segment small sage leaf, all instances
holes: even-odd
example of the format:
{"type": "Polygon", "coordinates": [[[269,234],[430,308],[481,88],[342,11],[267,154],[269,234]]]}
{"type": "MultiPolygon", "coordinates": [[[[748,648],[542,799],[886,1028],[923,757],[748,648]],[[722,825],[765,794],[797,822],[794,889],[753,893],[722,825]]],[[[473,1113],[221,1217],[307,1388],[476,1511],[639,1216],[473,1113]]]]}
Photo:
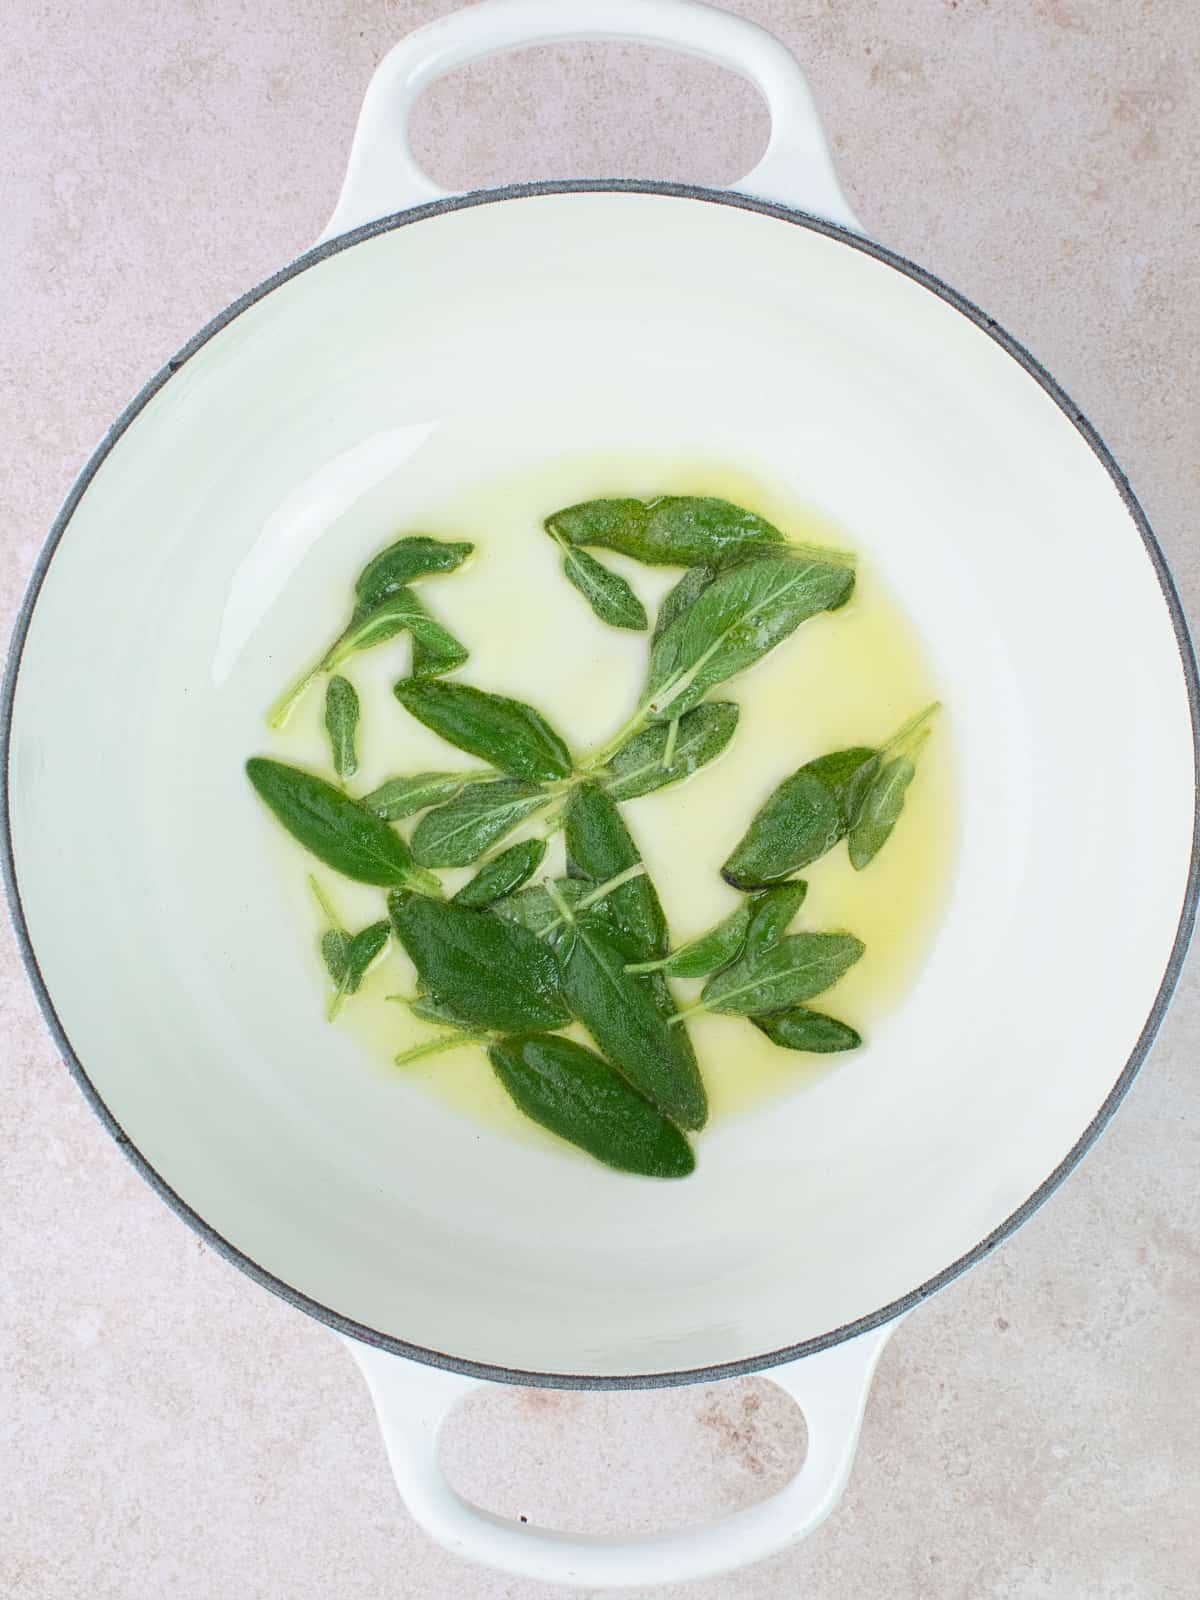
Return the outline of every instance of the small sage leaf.
{"type": "Polygon", "coordinates": [[[333,766],[337,775],[344,779],[354,775],[358,766],[355,741],[360,709],[358,696],[351,683],[344,677],[335,675],[327,682],[325,704],[325,726],[330,740],[333,766]]]}
{"type": "Polygon", "coordinates": [[[597,500],[566,508],[547,518],[547,529],[571,544],[603,547],[634,558],[648,565],[691,566],[702,564],[720,566],[784,541],[781,532],[766,520],[730,502],[715,497],[665,496],[646,502],[631,499],[597,500]]]}
{"type": "Polygon", "coordinates": [[[466,685],[409,679],[399,681],[393,688],[397,699],[413,716],[450,743],[477,756],[510,776],[537,782],[569,777],[574,767],[571,755],[562,739],[536,709],[523,702],[466,685]]]}
{"type": "Polygon", "coordinates": [[[860,940],[847,933],[802,933],[781,938],[765,950],[743,957],[707,982],[697,1009],[735,1015],[759,1015],[791,1008],[832,987],[861,956],[865,947],[860,940]]]}
{"type": "Polygon", "coordinates": [[[831,1053],[857,1049],[862,1043],[861,1035],[852,1027],[830,1016],[799,1006],[775,1014],[749,1018],[775,1044],[791,1050],[815,1053],[831,1053]]]}
{"type": "Polygon", "coordinates": [[[547,848],[545,839],[530,839],[510,846],[486,863],[475,876],[452,896],[453,903],[473,909],[483,909],[520,888],[533,874],[541,864],[547,848]]]}
{"type": "Polygon", "coordinates": [[[520,1110],[541,1126],[614,1169],[649,1177],[676,1178],[687,1176],[694,1168],[694,1156],[683,1134],[598,1054],[570,1040],[552,1036],[500,1040],[489,1048],[489,1058],[498,1078],[520,1110]]]}
{"type": "Polygon", "coordinates": [[[400,820],[457,795],[466,786],[490,775],[485,770],[474,772],[428,772],[389,780],[364,797],[360,803],[387,821],[400,820]]]}
{"type": "Polygon", "coordinates": [[[412,641],[411,676],[417,680],[446,675],[464,664],[470,655],[467,648],[429,614],[421,601],[413,594],[414,607],[408,626],[412,641]]]}
{"type": "Polygon", "coordinates": [[[753,895],[748,902],[751,913],[745,948],[746,957],[756,956],[778,942],[785,933],[806,898],[808,885],[804,880],[795,880],[753,895]]]}
{"type": "Polygon", "coordinates": [[[697,706],[680,719],[670,762],[665,761],[672,724],[654,723],[621,746],[597,777],[613,800],[623,802],[652,792],[685,779],[720,755],[731,741],[738,723],[740,708],[735,702],[709,702],[697,706]]]}
{"type": "Polygon", "coordinates": [[[468,785],[451,800],[427,812],[418,823],[412,837],[412,849],[415,860],[422,866],[461,867],[470,865],[529,816],[549,803],[550,796],[537,785],[514,779],[501,779],[468,785]]]}
{"type": "Polygon", "coordinates": [[[642,603],[626,580],[606,567],[583,549],[575,548],[560,539],[556,539],[563,553],[563,571],[568,580],[586,599],[597,617],[608,625],[627,630],[639,631],[648,628],[648,616],[642,603]]]}
{"type": "Polygon", "coordinates": [[[424,576],[453,571],[462,565],[475,551],[472,543],[442,541],[423,535],[412,535],[397,541],[374,557],[364,568],[355,583],[355,595],[358,606],[372,607],[397,590],[424,576]]]}
{"type": "Polygon", "coordinates": [[[898,756],[886,764],[875,779],[867,793],[861,812],[849,836],[849,854],[852,866],[861,871],[873,860],[890,836],[903,809],[907,790],[915,774],[915,764],[908,756],[898,756]]]}
{"type": "Polygon", "coordinates": [[[728,965],[738,957],[744,948],[753,913],[752,902],[744,899],[733,912],[706,933],[658,961],[627,966],[627,971],[638,973],[661,971],[668,977],[695,978],[709,975],[728,965]]]}
{"type": "Polygon", "coordinates": [[[412,960],[423,985],[433,999],[448,1006],[457,1017],[481,1027],[502,1032],[521,1032],[564,1027],[570,1016],[561,994],[558,965],[553,952],[529,931],[510,921],[419,895],[398,896],[390,908],[395,933],[412,960]]]}
{"type": "Polygon", "coordinates": [[[271,759],[256,757],[246,763],[247,774],[257,793],[285,828],[313,855],[350,879],[380,886],[411,884],[434,889],[436,880],[415,866],[406,842],[381,818],[334,786],[308,772],[271,759]]]}
{"type": "MultiPolygon", "coordinates": [[[[540,937],[548,936],[566,925],[560,906],[544,884],[523,888],[496,902],[491,908],[493,914],[517,923],[540,937]]],[[[561,879],[555,883],[556,894],[572,908],[587,893],[588,885],[581,880],[561,879]]]]}

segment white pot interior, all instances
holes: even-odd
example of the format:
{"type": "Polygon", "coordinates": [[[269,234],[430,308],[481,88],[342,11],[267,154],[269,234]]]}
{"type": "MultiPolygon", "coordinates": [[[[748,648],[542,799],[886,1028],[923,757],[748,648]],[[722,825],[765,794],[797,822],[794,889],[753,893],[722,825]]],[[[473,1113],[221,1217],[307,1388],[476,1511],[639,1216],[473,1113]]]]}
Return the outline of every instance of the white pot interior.
{"type": "Polygon", "coordinates": [[[203,344],[136,416],[91,480],[48,567],[21,660],[12,727],[11,804],[16,880],[37,963],[66,1037],[112,1117],[167,1185],[237,1251],[302,1296],[377,1333],[470,1361],[541,1372],[619,1377],[732,1363],[819,1337],[891,1304],[972,1251],[1036,1191],[1083,1136],[1133,1053],[1172,955],[1192,856],[1192,724],[1179,646],[1154,567],[1108,471],[1067,415],[1008,352],[945,300],[892,266],[838,239],[741,207],[629,192],[532,196],[449,211],[359,242],[286,280],[203,344]],[[702,454],[758,466],[845,525],[916,622],[949,705],[962,794],[956,873],[940,932],[918,980],[862,1051],[792,1096],[712,1129],[694,1179],[655,1187],[464,1124],[449,1108],[366,1061],[352,1032],[323,1029],[306,946],[240,765],[261,743],[261,710],[309,647],[299,596],[344,582],[396,528],[426,524],[465,480],[585,448],[702,454]]]}

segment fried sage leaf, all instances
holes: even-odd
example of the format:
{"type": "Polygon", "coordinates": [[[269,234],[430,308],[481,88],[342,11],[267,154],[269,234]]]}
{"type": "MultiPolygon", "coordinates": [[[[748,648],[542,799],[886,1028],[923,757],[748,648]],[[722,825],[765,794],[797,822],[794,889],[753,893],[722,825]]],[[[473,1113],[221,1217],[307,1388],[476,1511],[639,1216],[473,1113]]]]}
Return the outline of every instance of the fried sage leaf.
{"type": "Polygon", "coordinates": [[[407,626],[412,639],[411,677],[418,680],[442,676],[454,671],[469,659],[469,651],[458,639],[432,617],[417,596],[408,591],[412,603],[407,626]]]}
{"type": "Polygon", "coordinates": [[[456,796],[464,787],[492,776],[485,769],[472,772],[428,772],[390,779],[364,797],[360,803],[387,821],[400,820],[456,796]]]}
{"type": "Polygon", "coordinates": [[[392,897],[389,908],[395,933],[413,962],[423,986],[434,1000],[443,1004],[465,1022],[500,1032],[524,1032],[563,1027],[570,1015],[562,996],[558,964],[552,950],[526,929],[490,914],[415,894],[392,897]]]}
{"type": "MultiPolygon", "coordinates": [[[[568,874],[601,885],[641,865],[641,855],[610,794],[591,783],[578,786],[572,793],[566,809],[564,829],[568,874]]],[[[605,922],[613,939],[630,962],[651,961],[667,954],[669,937],[665,915],[653,884],[645,871],[632,875],[606,895],[592,920],[605,922]]]]}
{"type": "Polygon", "coordinates": [[[467,542],[442,541],[425,535],[410,535],[392,544],[373,558],[363,569],[355,583],[356,604],[360,607],[372,608],[389,595],[422,577],[454,571],[474,553],[474,545],[467,542]]]}
{"type": "Polygon", "coordinates": [[[684,612],[688,609],[713,579],[716,569],[711,566],[696,566],[688,569],[660,603],[651,640],[655,644],[663,632],[684,612]]]}
{"type": "Polygon", "coordinates": [[[733,912],[703,935],[656,961],[628,965],[626,970],[635,973],[661,972],[669,977],[696,978],[709,975],[728,965],[739,957],[745,945],[754,912],[753,901],[744,898],[733,912]]]}
{"type": "Polygon", "coordinates": [[[683,1128],[700,1129],[707,1117],[707,1099],[693,1050],[685,1028],[672,1027],[654,978],[641,978],[625,973],[626,955],[606,929],[585,915],[575,918],[575,935],[565,956],[561,950],[563,986],[568,1004],[603,1053],[630,1083],[672,1120],[683,1128]]]}
{"type": "Polygon", "coordinates": [[[342,925],[330,901],[315,878],[310,875],[309,885],[329,925],[322,936],[320,946],[323,962],[335,988],[327,1009],[327,1017],[331,1021],[335,1018],[345,998],[357,992],[368,969],[387,944],[391,931],[389,921],[383,920],[372,924],[351,935],[342,925]]]}
{"type": "Polygon", "coordinates": [[[786,1049],[814,1053],[834,1053],[858,1048],[862,1042],[861,1035],[852,1027],[830,1016],[800,1006],[787,1010],[750,1019],[772,1042],[786,1049]]]}
{"type": "Polygon", "coordinates": [[[514,777],[532,781],[548,781],[569,777],[573,769],[572,757],[563,740],[535,708],[523,702],[466,685],[409,679],[397,681],[393,693],[407,711],[446,741],[488,762],[492,766],[514,777]]]}
{"type": "Polygon", "coordinates": [[[598,618],[611,626],[628,630],[639,631],[648,628],[648,616],[642,603],[626,580],[605,566],[585,550],[573,546],[556,534],[551,533],[562,552],[564,576],[585,598],[598,618]]]}
{"type": "Polygon", "coordinates": [[[423,866],[461,867],[470,865],[526,818],[549,803],[551,796],[539,786],[519,779],[498,779],[469,785],[450,801],[426,812],[413,832],[412,843],[413,857],[423,866]]]}
{"type": "Polygon", "coordinates": [[[705,987],[698,1005],[678,1015],[675,1021],[700,1011],[756,1017],[797,1006],[834,985],[865,951],[862,942],[849,933],[801,933],[784,937],[753,956],[748,954],[711,978],[705,987]]]}
{"type": "Polygon", "coordinates": [[[544,858],[547,846],[545,839],[529,839],[510,846],[488,861],[472,879],[454,894],[452,903],[474,909],[483,909],[520,888],[535,872],[544,858]]]}
{"type": "Polygon", "coordinates": [[[668,1178],[686,1177],[694,1168],[694,1156],[683,1134],[602,1057],[572,1040],[551,1036],[505,1039],[491,1045],[488,1055],[496,1075],[517,1106],[535,1122],[614,1169],[649,1177],[668,1178]]]}
{"type": "Polygon", "coordinates": [[[258,794],[281,823],[306,849],[333,869],[354,880],[380,886],[408,885],[436,890],[437,880],[414,864],[412,854],[402,837],[377,815],[333,785],[308,772],[271,759],[256,757],[246,763],[247,775],[258,794]]]}
{"type": "Polygon", "coordinates": [[[355,774],[358,765],[355,740],[360,711],[358,695],[349,681],[338,674],[329,679],[326,688],[324,721],[330,742],[333,766],[337,776],[344,779],[355,774]]]}
{"type": "Polygon", "coordinates": [[[805,880],[796,880],[763,891],[750,898],[751,917],[745,945],[745,953],[748,958],[758,955],[778,942],[785,933],[806,898],[808,886],[805,880]]]}
{"type": "Polygon", "coordinates": [[[595,774],[614,801],[628,801],[685,779],[724,752],[736,729],[741,709],[735,702],[709,702],[696,707],[679,719],[673,750],[668,753],[672,724],[656,723],[644,729],[617,750],[605,768],[595,774]]]}
{"type": "Polygon", "coordinates": [[[743,558],[749,553],[783,543],[783,534],[767,520],[726,500],[713,497],[664,496],[645,502],[634,499],[600,499],[565,508],[545,519],[548,531],[571,544],[607,548],[650,565],[689,566],[704,564],[718,567],[743,558]]]}
{"type": "Polygon", "coordinates": [[[642,711],[648,721],[670,721],[683,715],[713,687],[755,663],[812,616],[845,604],[853,590],[854,572],[849,565],[789,554],[761,556],[720,573],[662,634],[652,649],[642,711]]]}

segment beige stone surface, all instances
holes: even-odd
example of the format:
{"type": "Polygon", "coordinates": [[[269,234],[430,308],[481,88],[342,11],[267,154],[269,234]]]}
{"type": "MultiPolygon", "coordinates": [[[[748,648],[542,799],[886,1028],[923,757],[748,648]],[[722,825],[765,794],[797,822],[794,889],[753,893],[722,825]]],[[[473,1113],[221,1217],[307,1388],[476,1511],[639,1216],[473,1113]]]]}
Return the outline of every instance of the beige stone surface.
{"type": "MultiPolygon", "coordinates": [[[[428,1544],[395,1498],[364,1389],[334,1339],[216,1258],[143,1186],[86,1108],[47,1040],[4,932],[0,1024],[0,1593],[12,1600],[394,1600],[539,1598],[553,1591],[466,1567],[428,1544]]],[[[840,1510],[802,1549],[687,1593],[720,1600],[1189,1600],[1200,1592],[1200,1459],[1195,1350],[1200,1298],[1197,1203],[1199,991],[1194,967],[1128,1104],[1083,1168],[1010,1244],[907,1321],[884,1356],[850,1489],[840,1510]]],[[[1200,23],[1192,0],[740,0],[735,7],[782,33],[808,66],[850,197],[869,229],[975,298],[1032,347],[1092,417],[1137,486],[1196,615],[1200,308],[1200,23]]],[[[450,7],[433,0],[8,0],[0,86],[3,471],[0,475],[0,603],[10,619],[47,525],[94,440],[151,371],[227,300],[311,242],[332,208],[360,95],[375,62],[400,33],[450,7]]],[[[495,1391],[454,1420],[447,1456],[459,1484],[496,1509],[569,1526],[614,1529],[671,1524],[761,1495],[798,1458],[801,1430],[780,1392],[760,1382],[632,1397],[495,1391]]],[[[437,175],[459,184],[598,172],[730,181],[750,165],[766,131],[752,92],[713,70],[630,48],[544,49],[463,73],[430,93],[418,116],[420,145],[437,175]]]]}

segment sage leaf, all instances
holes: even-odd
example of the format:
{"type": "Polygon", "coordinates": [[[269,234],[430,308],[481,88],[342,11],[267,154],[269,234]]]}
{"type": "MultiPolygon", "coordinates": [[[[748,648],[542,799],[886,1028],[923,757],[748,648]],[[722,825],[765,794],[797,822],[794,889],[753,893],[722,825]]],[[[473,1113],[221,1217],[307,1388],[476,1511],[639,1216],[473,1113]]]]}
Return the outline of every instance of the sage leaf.
{"type": "Polygon", "coordinates": [[[869,789],[860,815],[848,838],[851,865],[857,870],[862,870],[873,860],[890,836],[903,809],[907,790],[915,774],[915,764],[908,756],[898,756],[886,764],[869,789]]]}
{"type": "Polygon", "coordinates": [[[412,641],[411,676],[417,680],[446,675],[464,664],[469,656],[469,651],[460,641],[430,615],[419,598],[410,593],[413,606],[408,625],[412,641]]]}
{"type": "Polygon", "coordinates": [[[832,987],[863,954],[863,942],[848,933],[801,933],[785,937],[754,955],[747,954],[709,980],[695,1009],[726,1014],[755,1016],[789,1009],[832,987]]]}
{"type": "Polygon", "coordinates": [[[862,1042],[861,1036],[853,1027],[825,1014],[797,1006],[782,1012],[750,1019],[773,1043],[791,1050],[815,1053],[834,1053],[858,1048],[862,1042]]]}
{"type": "Polygon", "coordinates": [[[716,497],[664,496],[645,502],[633,499],[600,499],[565,508],[546,518],[547,530],[571,544],[607,548],[650,565],[687,566],[706,564],[718,567],[784,541],[780,531],[761,517],[730,502],[716,497]]]}
{"type": "Polygon", "coordinates": [[[462,789],[453,799],[427,812],[418,823],[412,837],[412,849],[415,860],[422,866],[459,867],[470,865],[529,816],[549,803],[551,796],[537,785],[517,779],[500,779],[470,784],[462,789]]]}
{"type": "Polygon", "coordinates": [[[545,839],[530,839],[510,846],[486,863],[472,879],[454,894],[452,903],[474,909],[483,909],[518,889],[531,877],[543,860],[547,848],[545,839]]]}
{"type": "Polygon", "coordinates": [[[490,1047],[488,1055],[497,1077],[520,1110],[534,1122],[614,1169],[649,1177],[684,1178],[694,1170],[694,1156],[684,1135],[600,1056],[581,1045],[562,1037],[536,1037],[501,1040],[490,1047]]]}
{"type": "Polygon", "coordinates": [[[616,751],[606,767],[595,774],[614,801],[624,802],[652,792],[685,779],[720,755],[731,741],[738,723],[740,708],[735,702],[709,702],[696,706],[679,720],[675,746],[668,763],[665,759],[672,724],[655,723],[637,734],[616,751]]]}
{"type": "Polygon", "coordinates": [[[558,965],[554,953],[528,930],[490,914],[415,894],[394,897],[390,909],[393,926],[429,995],[469,1023],[501,1032],[524,1032],[563,1027],[570,1017],[562,997],[558,965]]]}
{"type": "Polygon", "coordinates": [[[353,775],[358,767],[355,739],[360,710],[358,696],[351,683],[344,677],[335,675],[327,682],[325,704],[325,725],[330,740],[333,766],[338,777],[344,779],[353,775]]]}
{"type": "Polygon", "coordinates": [[[699,1129],[707,1118],[707,1098],[686,1029],[671,1027],[654,981],[625,973],[626,954],[606,931],[585,916],[576,919],[576,935],[563,962],[563,988],[572,1012],[585,1026],[603,1055],[668,1118],[685,1128],[699,1129]]]}
{"type": "Polygon", "coordinates": [[[362,798],[361,803],[376,814],[388,821],[400,820],[455,796],[468,785],[491,776],[485,769],[474,772],[427,772],[389,780],[362,798]]]}
{"type": "MultiPolygon", "coordinates": [[[[517,923],[540,937],[545,937],[566,925],[566,921],[557,903],[544,884],[522,888],[498,901],[490,908],[493,914],[517,923]]],[[[582,899],[589,887],[583,880],[559,879],[555,885],[556,891],[569,908],[582,899]]]]}
{"type": "Polygon", "coordinates": [[[321,951],[326,970],[336,987],[327,1012],[330,1021],[337,1015],[344,998],[357,992],[368,969],[387,945],[391,932],[389,921],[383,920],[369,925],[353,935],[338,927],[331,928],[322,936],[321,951]]]}
{"type": "Polygon", "coordinates": [[[805,766],[782,781],[756,813],[745,834],[720,869],[724,879],[740,889],[760,888],[785,878],[825,855],[845,833],[844,817],[835,792],[805,766]]]}
{"type": "MultiPolygon", "coordinates": [[[[641,864],[641,855],[610,793],[590,783],[578,786],[571,794],[565,813],[564,833],[569,876],[586,878],[593,884],[604,884],[641,864]]],[[[632,875],[604,897],[602,917],[608,919],[611,936],[629,962],[651,961],[668,954],[669,938],[665,914],[648,874],[632,875]]]]}
{"type": "Polygon", "coordinates": [[[584,550],[574,547],[555,536],[563,555],[563,571],[568,580],[585,598],[598,618],[611,626],[628,630],[639,631],[648,628],[648,616],[642,603],[626,580],[612,571],[584,550]]]}
{"type": "Polygon", "coordinates": [[[380,886],[414,885],[436,892],[437,880],[416,866],[403,838],[373,812],[314,774],[268,758],[255,757],[246,762],[246,773],[259,796],[285,828],[312,854],[349,879],[380,886]]]}
{"type": "Polygon", "coordinates": [[[790,882],[761,892],[751,897],[748,902],[751,912],[745,947],[747,957],[756,956],[778,942],[785,933],[806,898],[808,885],[803,879],[790,882]]]}
{"type": "Polygon", "coordinates": [[[355,583],[356,602],[361,607],[373,607],[389,595],[421,577],[453,571],[462,565],[474,552],[474,545],[466,542],[441,541],[425,535],[409,535],[392,544],[366,564],[355,583]]]}
{"type": "Polygon", "coordinates": [[[394,694],[407,711],[448,742],[474,755],[513,777],[535,781],[547,781],[569,777],[573,770],[572,757],[563,740],[535,708],[523,702],[466,685],[409,679],[394,684],[394,694]]]}
{"type": "Polygon", "coordinates": [[[853,590],[854,574],[852,567],[818,559],[782,554],[757,558],[720,573],[661,635],[651,652],[647,683],[641,710],[645,720],[669,722],[694,706],[708,690],[756,662],[813,615],[845,604],[853,590]]]}
{"type": "Polygon", "coordinates": [[[715,568],[708,566],[690,567],[660,603],[651,640],[655,644],[663,632],[684,612],[690,607],[715,576],[715,568]]]}
{"type": "Polygon", "coordinates": [[[873,779],[849,831],[848,843],[851,865],[861,871],[873,860],[890,836],[903,809],[908,788],[915,774],[915,760],[930,731],[929,722],[940,706],[936,701],[915,715],[893,735],[881,752],[884,763],[873,779]]]}
{"type": "Polygon", "coordinates": [[[744,948],[754,909],[751,901],[743,900],[733,912],[703,935],[656,961],[627,966],[626,970],[635,973],[663,972],[666,977],[695,978],[709,975],[728,965],[738,957],[744,948]]]}

